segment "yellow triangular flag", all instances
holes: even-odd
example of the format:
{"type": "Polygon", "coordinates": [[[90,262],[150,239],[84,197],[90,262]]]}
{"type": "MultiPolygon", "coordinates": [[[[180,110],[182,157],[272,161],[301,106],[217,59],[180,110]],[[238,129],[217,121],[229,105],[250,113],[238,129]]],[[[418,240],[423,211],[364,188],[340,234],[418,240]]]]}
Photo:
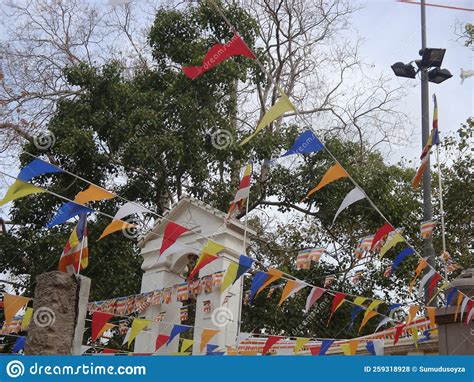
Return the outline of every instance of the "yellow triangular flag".
{"type": "Polygon", "coordinates": [[[294,353],[298,353],[302,349],[304,345],[310,341],[310,338],[307,338],[297,337],[294,349],[294,353]]]}
{"type": "Polygon", "coordinates": [[[102,200],[111,199],[115,197],[115,195],[109,192],[104,189],[94,185],[90,185],[87,189],[78,193],[73,201],[79,204],[85,204],[91,201],[97,201],[102,200]]]}
{"type": "Polygon", "coordinates": [[[22,319],[22,323],[21,326],[22,330],[26,330],[30,324],[33,312],[33,308],[28,307],[26,310],[24,315],[22,319]]]}
{"type": "Polygon", "coordinates": [[[0,206],[1,206],[11,201],[33,194],[38,193],[43,193],[47,190],[35,186],[29,183],[24,182],[20,180],[16,180],[8,190],[3,199],[0,200],[0,206]]]}
{"type": "Polygon", "coordinates": [[[105,332],[111,329],[116,326],[117,325],[115,325],[111,323],[105,323],[103,327],[102,327],[98,333],[98,334],[96,338],[100,338],[103,334],[105,332]]]}
{"type": "Polygon", "coordinates": [[[287,95],[283,91],[279,89],[280,94],[281,96],[275,104],[269,109],[267,111],[259,123],[256,129],[252,134],[241,141],[240,144],[242,146],[248,142],[253,138],[266,126],[281,116],[286,112],[292,111],[296,111],[296,109],[289,99],[287,95]]]}
{"type": "Polygon", "coordinates": [[[418,349],[418,329],[416,327],[412,327],[414,328],[411,328],[411,332],[414,343],[416,348],[418,349]]]}
{"type": "Polygon", "coordinates": [[[228,266],[228,267],[223,279],[221,287],[221,293],[222,293],[234,282],[236,278],[239,265],[237,263],[233,262],[228,266]]]}
{"type": "Polygon", "coordinates": [[[188,339],[183,339],[182,342],[180,350],[180,353],[184,353],[194,344],[194,340],[188,339]]]}
{"type": "Polygon", "coordinates": [[[457,320],[458,315],[461,303],[463,301],[464,297],[464,295],[463,294],[458,292],[458,294],[456,308],[454,320],[455,323],[457,320]]]}
{"type": "Polygon", "coordinates": [[[321,180],[317,186],[310,190],[306,196],[303,200],[307,198],[313,194],[327,185],[341,178],[350,176],[348,174],[342,167],[339,163],[336,163],[336,164],[330,167],[321,180]]]}
{"type": "Polygon", "coordinates": [[[130,335],[128,341],[128,346],[129,348],[132,342],[139,333],[148,326],[151,322],[150,320],[142,319],[135,318],[132,323],[130,335]]]}
{"type": "Polygon", "coordinates": [[[341,344],[340,346],[345,356],[346,355],[350,355],[350,350],[349,343],[343,343],[345,344],[341,344]]]}
{"type": "Polygon", "coordinates": [[[13,318],[21,308],[29,302],[30,298],[24,297],[25,296],[11,295],[4,292],[4,308],[5,324],[9,324],[13,318]]]}
{"type": "Polygon", "coordinates": [[[203,329],[201,336],[200,347],[200,352],[204,351],[203,350],[209,342],[216,334],[220,332],[220,330],[214,329],[203,329]]]}
{"type": "Polygon", "coordinates": [[[368,298],[362,297],[356,297],[353,302],[355,305],[362,306],[362,305],[367,299],[368,298]]]}
{"type": "Polygon", "coordinates": [[[405,241],[403,237],[403,236],[398,233],[397,232],[394,236],[383,245],[380,251],[380,258],[382,258],[388,250],[395,246],[398,243],[403,242],[405,241]]]}
{"type": "Polygon", "coordinates": [[[122,220],[113,220],[104,230],[101,235],[98,239],[98,241],[112,233],[121,230],[129,228],[134,228],[137,226],[136,225],[128,223],[122,220]]]}
{"type": "Polygon", "coordinates": [[[371,311],[375,309],[381,304],[385,301],[379,300],[373,300],[371,304],[368,306],[367,311],[371,311]]]}
{"type": "Polygon", "coordinates": [[[370,319],[377,315],[378,315],[378,313],[374,311],[366,311],[366,314],[365,312],[364,317],[359,329],[359,333],[360,333],[362,329],[367,323],[370,319]]]}

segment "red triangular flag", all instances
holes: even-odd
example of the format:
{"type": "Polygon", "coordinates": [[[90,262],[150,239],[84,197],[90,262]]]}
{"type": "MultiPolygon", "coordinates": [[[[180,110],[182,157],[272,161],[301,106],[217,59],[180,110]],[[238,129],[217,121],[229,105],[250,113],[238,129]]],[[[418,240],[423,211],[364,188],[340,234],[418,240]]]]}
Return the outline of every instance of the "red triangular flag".
{"type": "Polygon", "coordinates": [[[431,299],[432,294],[433,296],[433,291],[436,286],[436,285],[442,278],[442,276],[438,273],[436,272],[432,277],[430,281],[429,280],[428,291],[428,295],[431,299]]]}
{"type": "Polygon", "coordinates": [[[156,339],[155,348],[155,352],[159,350],[164,344],[166,344],[170,336],[166,335],[159,334],[156,339]]]}
{"type": "Polygon", "coordinates": [[[118,349],[104,348],[102,352],[102,354],[114,354],[119,352],[119,350],[118,349]]]}
{"type": "Polygon", "coordinates": [[[266,342],[262,351],[262,355],[266,355],[272,346],[276,343],[281,339],[284,337],[278,336],[269,336],[266,342]]]}
{"type": "Polygon", "coordinates": [[[348,294],[342,293],[335,293],[332,304],[331,309],[331,313],[328,321],[328,325],[331,320],[333,315],[338,308],[342,305],[343,301],[347,295],[348,294]]]}
{"type": "Polygon", "coordinates": [[[160,256],[171,246],[175,243],[178,238],[184,233],[189,231],[188,229],[173,222],[169,222],[164,229],[164,233],[161,247],[159,253],[160,256]]]}
{"type": "Polygon", "coordinates": [[[400,337],[405,326],[405,324],[400,324],[396,326],[395,336],[394,337],[394,341],[393,345],[397,345],[396,344],[398,341],[399,337],[400,337]]]}
{"type": "Polygon", "coordinates": [[[311,355],[315,356],[320,354],[320,352],[321,346],[309,346],[309,347],[311,354],[311,355]]]}
{"type": "Polygon", "coordinates": [[[242,55],[251,58],[255,59],[256,57],[237,33],[235,33],[231,41],[225,44],[216,44],[212,46],[203,59],[201,66],[186,66],[182,67],[183,71],[188,78],[194,79],[198,77],[232,56],[242,55]]]}
{"type": "Polygon", "coordinates": [[[376,233],[372,242],[370,250],[372,251],[375,246],[384,236],[393,231],[394,231],[394,227],[387,223],[388,224],[384,224],[376,233]]]}
{"type": "Polygon", "coordinates": [[[110,319],[115,315],[107,313],[99,312],[93,312],[92,315],[92,322],[91,326],[92,328],[92,332],[91,337],[94,342],[97,338],[101,330],[108,321],[110,319]]]}

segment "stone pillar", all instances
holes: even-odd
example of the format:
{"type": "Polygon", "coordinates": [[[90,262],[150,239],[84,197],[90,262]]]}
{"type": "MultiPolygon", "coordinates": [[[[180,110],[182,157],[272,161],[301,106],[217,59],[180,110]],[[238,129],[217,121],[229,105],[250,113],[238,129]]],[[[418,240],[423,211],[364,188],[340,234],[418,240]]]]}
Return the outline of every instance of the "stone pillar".
{"type": "MultiPolygon", "coordinates": [[[[460,321],[460,313],[455,323],[454,319],[456,310],[457,296],[454,297],[447,308],[443,307],[436,310],[436,320],[439,330],[439,355],[474,355],[474,325],[471,320],[467,325],[460,321]]],[[[445,292],[446,297],[453,288],[457,288],[459,291],[472,298],[474,295],[474,269],[470,268],[462,272],[460,276],[451,282],[445,292]]],[[[465,312],[463,318],[465,322],[467,312],[465,312]]]]}
{"type": "Polygon", "coordinates": [[[80,354],[90,289],[90,279],[57,271],[37,275],[33,306],[33,316],[28,329],[28,335],[24,354],[37,355],[63,355],[80,354]]]}

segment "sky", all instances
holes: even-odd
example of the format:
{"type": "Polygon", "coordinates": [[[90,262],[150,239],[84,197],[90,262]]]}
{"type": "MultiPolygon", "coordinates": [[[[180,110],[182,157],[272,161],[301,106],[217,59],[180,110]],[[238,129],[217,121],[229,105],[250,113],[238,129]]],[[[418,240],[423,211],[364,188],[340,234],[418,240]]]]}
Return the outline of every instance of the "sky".
{"type": "MultiPolygon", "coordinates": [[[[400,145],[390,155],[389,161],[396,162],[403,156],[410,159],[419,157],[421,144],[421,87],[419,79],[403,79],[395,77],[390,66],[399,61],[406,63],[420,58],[418,52],[421,48],[421,38],[420,5],[400,3],[393,0],[368,0],[363,2],[355,1],[364,7],[353,16],[352,23],[364,41],[361,48],[361,54],[367,62],[372,63],[377,71],[383,70],[394,77],[393,81],[410,83],[409,94],[398,107],[409,114],[415,127],[413,140],[400,145]]],[[[474,77],[468,78],[461,86],[460,68],[474,70],[473,63],[474,51],[464,46],[455,33],[456,23],[473,23],[474,12],[463,11],[426,6],[427,32],[427,46],[434,48],[445,48],[446,52],[442,67],[447,69],[453,74],[452,78],[440,84],[429,83],[430,101],[430,120],[432,115],[432,94],[437,93],[440,136],[457,130],[462,122],[473,115],[473,99],[474,77]]],[[[426,2],[474,9],[474,1],[429,0],[426,2]]]]}

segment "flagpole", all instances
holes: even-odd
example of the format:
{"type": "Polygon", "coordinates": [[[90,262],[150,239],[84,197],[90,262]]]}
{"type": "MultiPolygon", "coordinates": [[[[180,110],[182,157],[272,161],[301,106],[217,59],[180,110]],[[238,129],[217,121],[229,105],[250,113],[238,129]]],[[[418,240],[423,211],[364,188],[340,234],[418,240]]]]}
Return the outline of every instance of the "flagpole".
{"type": "MultiPolygon", "coordinates": [[[[439,198],[440,206],[441,225],[442,237],[442,243],[443,253],[446,252],[445,226],[444,221],[443,195],[442,178],[440,162],[440,158],[439,143],[436,147],[436,156],[438,171],[439,198]]],[[[447,261],[445,261],[445,266],[444,264],[445,272],[445,277],[447,280],[447,261]]]]}

